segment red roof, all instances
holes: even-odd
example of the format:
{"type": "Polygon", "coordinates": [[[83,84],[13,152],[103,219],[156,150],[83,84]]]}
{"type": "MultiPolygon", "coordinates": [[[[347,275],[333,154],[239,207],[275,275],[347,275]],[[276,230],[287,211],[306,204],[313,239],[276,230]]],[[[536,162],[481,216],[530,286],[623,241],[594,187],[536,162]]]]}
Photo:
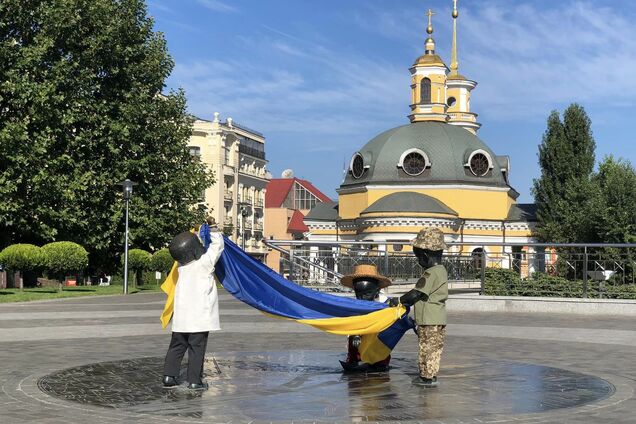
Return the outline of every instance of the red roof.
{"type": "Polygon", "coordinates": [[[288,225],[287,232],[290,233],[303,233],[309,231],[309,229],[304,223],[304,215],[298,210],[294,210],[293,214],[288,225]]]}
{"type": "Polygon", "coordinates": [[[293,188],[295,181],[302,186],[318,198],[321,202],[329,202],[332,200],[319,190],[312,184],[308,181],[300,179],[293,177],[295,178],[287,178],[273,179],[269,181],[266,187],[265,204],[265,208],[277,208],[281,207],[290,190],[293,188]]]}

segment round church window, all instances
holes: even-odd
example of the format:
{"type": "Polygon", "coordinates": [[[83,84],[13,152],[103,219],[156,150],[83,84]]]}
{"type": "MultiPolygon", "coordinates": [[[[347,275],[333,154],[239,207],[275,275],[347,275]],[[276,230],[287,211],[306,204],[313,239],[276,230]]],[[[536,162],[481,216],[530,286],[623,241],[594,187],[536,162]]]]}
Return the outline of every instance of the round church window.
{"type": "Polygon", "coordinates": [[[416,176],[421,174],[426,168],[426,160],[423,155],[417,152],[411,152],[405,156],[402,165],[404,172],[411,176],[416,176]]]}
{"type": "Polygon", "coordinates": [[[469,165],[472,173],[477,176],[482,176],[486,175],[490,168],[490,163],[487,157],[482,153],[474,153],[471,158],[469,165]]]}
{"type": "Polygon", "coordinates": [[[362,156],[358,153],[354,155],[351,165],[351,172],[353,177],[357,179],[361,177],[362,177],[365,168],[364,167],[364,161],[362,156]]]}
{"type": "Polygon", "coordinates": [[[454,106],[456,103],[456,98],[452,97],[449,97],[447,101],[447,105],[450,107],[454,106]]]}

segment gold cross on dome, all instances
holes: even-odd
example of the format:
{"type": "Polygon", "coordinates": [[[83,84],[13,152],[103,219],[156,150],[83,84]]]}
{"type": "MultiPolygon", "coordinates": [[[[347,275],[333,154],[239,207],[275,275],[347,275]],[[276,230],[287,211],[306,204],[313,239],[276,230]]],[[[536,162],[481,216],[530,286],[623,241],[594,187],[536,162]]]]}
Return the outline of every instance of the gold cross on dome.
{"type": "Polygon", "coordinates": [[[436,14],[430,9],[429,9],[427,13],[428,19],[428,25],[431,26],[432,24],[432,16],[436,14]]]}

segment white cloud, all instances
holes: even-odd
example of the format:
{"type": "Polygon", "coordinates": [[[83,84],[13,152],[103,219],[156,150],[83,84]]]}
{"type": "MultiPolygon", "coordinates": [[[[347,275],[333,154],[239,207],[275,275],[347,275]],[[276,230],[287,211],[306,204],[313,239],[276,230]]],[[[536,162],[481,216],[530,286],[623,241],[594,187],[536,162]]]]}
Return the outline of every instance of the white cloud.
{"type": "Polygon", "coordinates": [[[231,13],[238,12],[237,8],[219,0],[197,0],[197,2],[208,9],[216,12],[227,13],[231,13]]]}
{"type": "Polygon", "coordinates": [[[321,151],[342,150],[342,138],[349,138],[353,147],[363,142],[358,137],[377,123],[379,117],[398,116],[403,124],[407,121],[398,113],[401,108],[406,112],[404,99],[408,98],[408,75],[403,66],[371,60],[351,52],[342,52],[268,28],[273,35],[262,35],[256,38],[244,38],[243,42],[249,44],[253,54],[246,58],[221,61],[197,61],[189,63],[178,63],[172,76],[187,92],[191,112],[207,118],[217,109],[225,116],[231,116],[239,122],[244,118],[248,126],[271,132],[323,136],[325,141],[320,146],[321,151]],[[261,66],[266,60],[269,66],[261,66]]]}
{"type": "MultiPolygon", "coordinates": [[[[461,4],[458,33],[460,72],[479,83],[473,97],[473,109],[489,120],[517,118],[544,119],[549,110],[576,101],[592,106],[613,104],[634,106],[636,89],[634,74],[636,67],[636,28],[619,8],[602,7],[589,1],[565,1],[553,2],[550,8],[543,8],[532,2],[493,0],[461,4]]],[[[419,6],[406,9],[369,8],[355,20],[361,27],[389,38],[410,43],[420,49],[424,25],[419,6]]],[[[435,19],[435,37],[439,51],[449,63],[450,28],[451,18],[438,15],[435,19]]]]}

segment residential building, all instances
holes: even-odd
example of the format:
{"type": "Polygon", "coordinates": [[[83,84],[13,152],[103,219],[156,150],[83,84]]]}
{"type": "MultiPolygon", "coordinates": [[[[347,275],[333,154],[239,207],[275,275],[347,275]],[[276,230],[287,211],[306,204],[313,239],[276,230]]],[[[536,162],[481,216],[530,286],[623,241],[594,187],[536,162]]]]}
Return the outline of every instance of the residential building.
{"type": "Polygon", "coordinates": [[[213,120],[195,119],[189,145],[191,154],[200,158],[214,173],[216,182],[205,190],[201,200],[228,236],[251,255],[263,260],[266,252],[263,242],[265,188],[271,177],[266,168],[267,162],[265,152],[265,138],[263,134],[236,123],[230,118],[223,122],[219,118],[219,113],[215,111],[213,120]]]}
{"type": "MultiPolygon", "coordinates": [[[[284,177],[270,180],[266,187],[265,206],[266,238],[278,240],[299,240],[304,238],[304,234],[310,229],[304,224],[305,215],[320,202],[327,202],[331,203],[331,199],[319,190],[311,182],[301,179],[295,178],[289,169],[283,173],[284,177]]],[[[273,250],[268,253],[266,262],[269,267],[279,272],[283,270],[280,265],[280,253],[273,250]]]]}

